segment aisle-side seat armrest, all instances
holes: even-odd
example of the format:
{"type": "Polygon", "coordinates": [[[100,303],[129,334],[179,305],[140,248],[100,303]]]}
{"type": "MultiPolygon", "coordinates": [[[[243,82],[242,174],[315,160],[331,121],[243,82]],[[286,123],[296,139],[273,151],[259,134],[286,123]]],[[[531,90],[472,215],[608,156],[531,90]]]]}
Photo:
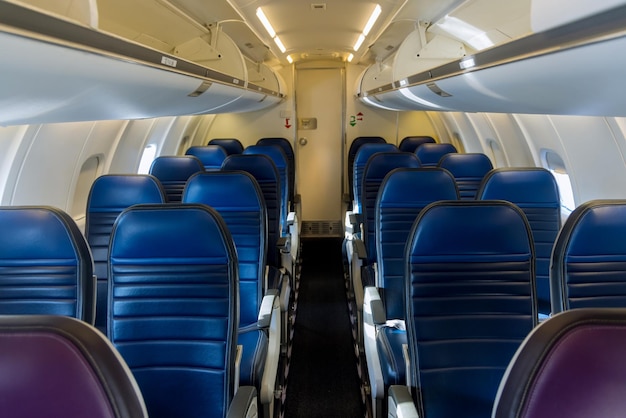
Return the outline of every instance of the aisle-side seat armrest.
{"type": "Polygon", "coordinates": [[[388,418],[420,418],[408,388],[405,386],[397,385],[393,385],[389,387],[388,404],[388,418]]]}
{"type": "Polygon", "coordinates": [[[259,399],[262,405],[270,404],[274,399],[275,390],[278,373],[278,368],[281,350],[281,309],[278,294],[275,290],[269,290],[263,298],[259,312],[258,320],[257,324],[267,332],[268,340],[267,350],[261,383],[259,390],[259,399]]]}
{"type": "Polygon", "coordinates": [[[354,256],[359,259],[365,261],[363,260],[367,260],[367,250],[363,240],[359,239],[355,239],[353,244],[354,252],[354,256]]]}
{"type": "Polygon", "coordinates": [[[287,253],[290,251],[290,237],[288,236],[282,236],[278,237],[276,246],[280,252],[287,253]]]}
{"type": "Polygon", "coordinates": [[[258,405],[256,388],[252,386],[243,386],[238,388],[228,409],[226,418],[247,418],[258,417],[258,405]]]}
{"type": "Polygon", "coordinates": [[[296,213],[294,212],[289,212],[287,218],[287,225],[289,225],[289,226],[294,224],[296,220],[296,213]]]}
{"type": "Polygon", "coordinates": [[[366,286],[364,292],[364,310],[367,309],[367,313],[371,315],[371,320],[374,325],[382,325],[386,324],[386,316],[382,300],[379,292],[377,288],[370,286],[366,286]]]}
{"type": "Polygon", "coordinates": [[[259,328],[266,329],[270,327],[271,322],[272,318],[274,301],[278,298],[278,289],[269,289],[264,296],[260,307],[258,316],[257,325],[259,328]]]}

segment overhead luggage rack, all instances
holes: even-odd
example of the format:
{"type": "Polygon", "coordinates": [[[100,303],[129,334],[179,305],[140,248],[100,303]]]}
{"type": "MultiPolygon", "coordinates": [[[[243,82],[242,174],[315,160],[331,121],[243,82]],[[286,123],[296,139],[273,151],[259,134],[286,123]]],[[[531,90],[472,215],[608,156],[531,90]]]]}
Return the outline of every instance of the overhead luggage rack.
{"type": "MultiPolygon", "coordinates": [[[[386,78],[378,85],[372,85],[371,80],[362,80],[358,97],[367,104],[397,110],[479,111],[505,113],[571,114],[597,116],[624,116],[626,102],[618,87],[623,83],[624,54],[618,52],[626,50],[626,5],[608,10],[472,54],[452,59],[447,63],[406,76],[386,78]]],[[[407,73],[406,64],[411,62],[409,57],[395,57],[394,65],[406,67],[392,72],[398,74],[407,73]]]]}
{"type": "Polygon", "coordinates": [[[154,49],[58,16],[8,2],[2,1],[0,5],[0,43],[3,55],[0,71],[1,78],[15,80],[9,84],[0,86],[0,107],[8,109],[0,118],[0,125],[110,119],[133,119],[166,116],[258,110],[280,102],[284,97],[280,80],[276,77],[276,90],[248,82],[244,58],[224,33],[220,36],[237,65],[230,74],[199,65],[179,56],[154,49]]]}

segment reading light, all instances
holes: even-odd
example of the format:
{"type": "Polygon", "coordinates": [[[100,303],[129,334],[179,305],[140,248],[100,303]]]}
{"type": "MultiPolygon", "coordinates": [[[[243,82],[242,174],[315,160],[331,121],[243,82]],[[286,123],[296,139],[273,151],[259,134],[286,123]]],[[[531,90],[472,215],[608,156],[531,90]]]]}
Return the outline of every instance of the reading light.
{"type": "Polygon", "coordinates": [[[347,58],[347,61],[350,62],[351,62],[354,57],[355,56],[351,53],[350,53],[347,58]]]}
{"type": "Polygon", "coordinates": [[[293,62],[293,60],[291,56],[292,55],[288,55],[286,58],[289,63],[292,64],[293,62]]]}
{"type": "Polygon", "coordinates": [[[367,36],[369,33],[374,24],[381,13],[381,6],[377,3],[376,6],[369,19],[362,32],[364,36],[367,36]]]}
{"type": "Polygon", "coordinates": [[[358,51],[358,50],[364,41],[365,40],[365,36],[362,34],[360,34],[353,48],[355,50],[353,51],[358,51]]]}
{"type": "Polygon", "coordinates": [[[282,53],[284,53],[286,50],[285,46],[282,43],[278,36],[275,36],[274,39],[275,44],[277,45],[281,52],[282,53]]]}
{"type": "Polygon", "coordinates": [[[276,32],[274,30],[272,26],[260,7],[259,6],[256,10],[256,15],[262,23],[265,28],[272,39],[276,36],[276,32]]]}

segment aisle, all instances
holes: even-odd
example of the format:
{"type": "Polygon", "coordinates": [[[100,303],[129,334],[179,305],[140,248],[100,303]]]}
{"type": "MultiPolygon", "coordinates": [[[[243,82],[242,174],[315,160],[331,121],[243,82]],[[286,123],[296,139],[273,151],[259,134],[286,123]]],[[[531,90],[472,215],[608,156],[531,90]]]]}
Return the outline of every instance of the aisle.
{"type": "Polygon", "coordinates": [[[356,363],[353,347],[342,269],[341,250],[341,238],[310,238],[302,241],[302,265],[298,305],[285,409],[285,418],[313,418],[324,417],[359,418],[364,416],[364,412],[356,363]]]}

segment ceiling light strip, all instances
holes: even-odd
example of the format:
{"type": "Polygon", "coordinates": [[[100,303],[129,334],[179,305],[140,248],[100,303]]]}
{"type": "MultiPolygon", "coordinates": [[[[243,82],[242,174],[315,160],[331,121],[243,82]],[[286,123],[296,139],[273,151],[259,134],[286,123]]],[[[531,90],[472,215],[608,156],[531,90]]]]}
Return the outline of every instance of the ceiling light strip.
{"type": "Polygon", "coordinates": [[[365,38],[369,33],[376,21],[380,15],[382,10],[380,5],[376,3],[376,5],[362,32],[353,47],[354,51],[358,51],[358,50],[364,42],[365,38]]]}

